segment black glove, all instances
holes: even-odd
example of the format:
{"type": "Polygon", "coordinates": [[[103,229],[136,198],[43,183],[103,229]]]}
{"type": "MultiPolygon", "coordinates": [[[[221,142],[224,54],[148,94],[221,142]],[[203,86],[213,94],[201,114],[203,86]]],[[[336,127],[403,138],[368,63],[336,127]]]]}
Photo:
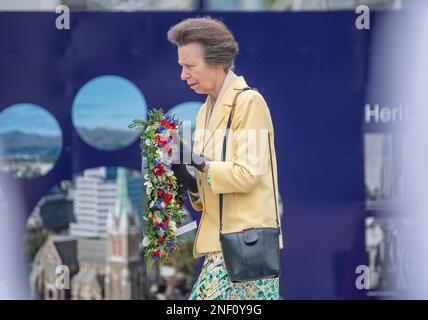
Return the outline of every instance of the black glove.
{"type": "Polygon", "coordinates": [[[179,183],[181,183],[186,191],[189,191],[193,193],[198,193],[197,182],[196,184],[196,179],[187,169],[187,168],[186,164],[173,164],[172,167],[173,172],[179,183]]]}

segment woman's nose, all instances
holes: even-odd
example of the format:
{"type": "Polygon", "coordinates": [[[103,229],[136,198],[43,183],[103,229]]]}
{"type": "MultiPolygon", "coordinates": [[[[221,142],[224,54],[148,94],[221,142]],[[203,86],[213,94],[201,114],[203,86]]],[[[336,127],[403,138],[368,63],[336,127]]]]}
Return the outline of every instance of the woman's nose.
{"type": "Polygon", "coordinates": [[[186,70],[183,68],[182,67],[181,78],[182,80],[186,80],[188,77],[188,73],[184,71],[186,70]]]}

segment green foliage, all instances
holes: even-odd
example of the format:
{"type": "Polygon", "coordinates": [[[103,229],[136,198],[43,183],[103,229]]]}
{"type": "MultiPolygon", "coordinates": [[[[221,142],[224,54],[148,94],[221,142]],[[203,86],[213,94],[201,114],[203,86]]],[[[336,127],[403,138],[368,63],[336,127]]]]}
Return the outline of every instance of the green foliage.
{"type": "Polygon", "coordinates": [[[25,235],[24,240],[24,249],[26,258],[28,262],[32,262],[33,261],[35,256],[47,239],[51,233],[51,232],[43,230],[33,232],[29,232],[25,235]]]}

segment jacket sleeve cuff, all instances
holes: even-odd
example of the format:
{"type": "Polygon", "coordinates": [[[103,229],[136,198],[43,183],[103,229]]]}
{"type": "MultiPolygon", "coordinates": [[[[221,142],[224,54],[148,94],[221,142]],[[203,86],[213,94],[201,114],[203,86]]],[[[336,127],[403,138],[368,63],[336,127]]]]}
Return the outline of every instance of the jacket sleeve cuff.
{"type": "Polygon", "coordinates": [[[221,176],[223,178],[225,174],[230,173],[231,173],[233,166],[233,162],[211,161],[210,164],[209,168],[210,178],[210,184],[213,194],[227,193],[224,187],[225,183],[224,178],[222,182],[221,176]]]}

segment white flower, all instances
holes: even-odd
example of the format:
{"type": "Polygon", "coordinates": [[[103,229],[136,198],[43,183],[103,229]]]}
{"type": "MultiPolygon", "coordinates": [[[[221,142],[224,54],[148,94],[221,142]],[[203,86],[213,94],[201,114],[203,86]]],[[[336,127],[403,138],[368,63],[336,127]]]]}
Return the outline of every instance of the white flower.
{"type": "Polygon", "coordinates": [[[146,190],[146,194],[149,195],[151,194],[153,189],[151,187],[147,187],[146,190]]]}
{"type": "MultiPolygon", "coordinates": [[[[147,180],[149,179],[149,175],[147,173],[144,175],[144,179],[147,180]]],[[[148,182],[150,181],[146,181],[145,184],[148,182]]]]}
{"type": "Polygon", "coordinates": [[[155,202],[153,200],[150,204],[150,208],[154,207],[155,202]]]}
{"type": "Polygon", "coordinates": [[[143,239],[142,243],[143,245],[143,247],[147,247],[150,243],[151,241],[146,235],[143,239]]]}
{"type": "Polygon", "coordinates": [[[144,184],[146,187],[146,193],[147,195],[151,194],[152,190],[153,190],[153,186],[151,182],[149,181],[145,181],[144,184]]]}
{"type": "Polygon", "coordinates": [[[159,223],[163,222],[162,221],[162,217],[160,217],[160,215],[156,213],[154,219],[159,223]]]}
{"type": "Polygon", "coordinates": [[[175,222],[170,220],[169,222],[169,226],[171,230],[175,233],[175,232],[177,229],[176,224],[175,222]]]}
{"type": "Polygon", "coordinates": [[[145,144],[148,146],[152,145],[151,144],[151,140],[147,138],[145,141],[145,144]]]}
{"type": "Polygon", "coordinates": [[[164,229],[160,228],[157,232],[158,236],[162,237],[166,234],[165,233],[164,229]]]}

